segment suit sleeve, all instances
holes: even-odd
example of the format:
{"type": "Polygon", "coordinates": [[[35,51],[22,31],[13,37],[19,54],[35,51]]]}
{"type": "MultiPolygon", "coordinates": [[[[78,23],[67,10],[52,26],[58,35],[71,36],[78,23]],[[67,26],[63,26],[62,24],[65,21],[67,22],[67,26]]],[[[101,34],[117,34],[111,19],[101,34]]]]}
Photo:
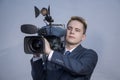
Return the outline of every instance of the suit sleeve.
{"type": "Polygon", "coordinates": [[[74,75],[84,75],[92,73],[96,65],[98,57],[96,53],[97,52],[95,52],[92,50],[87,50],[82,53],[84,55],[80,56],[78,54],[77,58],[69,57],[71,56],[62,55],[62,54],[58,52],[54,52],[51,59],[52,62],[63,67],[64,69],[65,70],[74,75]]]}
{"type": "Polygon", "coordinates": [[[36,60],[38,61],[33,61],[33,59],[31,59],[31,65],[32,69],[31,73],[33,80],[44,80],[45,75],[44,77],[44,71],[42,63],[43,63],[42,60],[43,59],[36,60]]]}

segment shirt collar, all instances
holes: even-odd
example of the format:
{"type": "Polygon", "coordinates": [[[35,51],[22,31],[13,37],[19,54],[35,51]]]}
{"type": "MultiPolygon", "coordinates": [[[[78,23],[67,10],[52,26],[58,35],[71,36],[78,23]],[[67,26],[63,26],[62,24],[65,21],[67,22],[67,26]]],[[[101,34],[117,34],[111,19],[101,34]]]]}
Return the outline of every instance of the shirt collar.
{"type": "Polygon", "coordinates": [[[70,50],[69,51],[66,47],[65,50],[65,52],[68,51],[72,52],[75,48],[79,46],[81,44],[78,44],[78,45],[70,50]]]}

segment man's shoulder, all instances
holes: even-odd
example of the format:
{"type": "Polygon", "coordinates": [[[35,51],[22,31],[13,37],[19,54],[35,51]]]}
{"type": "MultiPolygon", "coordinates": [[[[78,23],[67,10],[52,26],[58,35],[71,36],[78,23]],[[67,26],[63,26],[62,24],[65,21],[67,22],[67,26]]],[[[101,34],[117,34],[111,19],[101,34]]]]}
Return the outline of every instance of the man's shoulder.
{"type": "Polygon", "coordinates": [[[78,50],[83,52],[84,53],[89,54],[89,53],[97,56],[97,53],[94,49],[86,48],[81,45],[79,45],[77,49],[78,50]]]}
{"type": "Polygon", "coordinates": [[[98,55],[96,51],[92,49],[86,49],[84,52],[84,53],[86,56],[90,56],[94,58],[94,60],[95,58],[97,62],[98,56],[98,55]]]}

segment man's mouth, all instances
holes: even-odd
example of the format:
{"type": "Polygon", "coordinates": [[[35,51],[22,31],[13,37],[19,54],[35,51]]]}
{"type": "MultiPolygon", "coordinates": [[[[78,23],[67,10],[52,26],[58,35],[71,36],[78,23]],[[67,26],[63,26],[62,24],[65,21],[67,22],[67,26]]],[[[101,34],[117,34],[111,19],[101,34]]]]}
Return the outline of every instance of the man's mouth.
{"type": "Polygon", "coordinates": [[[76,38],[73,36],[69,36],[69,38],[74,38],[72,39],[76,38]]]}

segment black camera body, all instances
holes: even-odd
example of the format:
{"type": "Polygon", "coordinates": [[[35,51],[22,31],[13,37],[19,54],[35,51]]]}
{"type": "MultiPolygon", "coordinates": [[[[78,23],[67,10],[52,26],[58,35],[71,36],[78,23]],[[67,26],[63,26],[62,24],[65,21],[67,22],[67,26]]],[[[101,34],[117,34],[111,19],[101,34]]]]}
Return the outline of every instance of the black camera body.
{"type": "Polygon", "coordinates": [[[26,36],[24,39],[24,50],[26,54],[43,54],[44,52],[45,47],[45,43],[44,39],[45,37],[48,41],[50,45],[51,49],[56,50],[54,51],[59,51],[63,49],[63,45],[64,45],[63,41],[60,39],[62,38],[54,35],[39,35],[37,36],[26,36]]]}
{"type": "Polygon", "coordinates": [[[64,29],[60,27],[56,27],[52,25],[45,26],[41,28],[40,29],[33,25],[29,24],[25,24],[21,26],[21,31],[25,33],[30,34],[36,33],[39,35],[35,36],[25,36],[24,41],[24,52],[27,54],[40,54],[44,53],[45,45],[44,37],[46,39],[47,39],[50,45],[51,49],[56,50],[54,51],[59,51],[64,48],[64,41],[62,39],[65,33],[65,29],[64,29]]]}

